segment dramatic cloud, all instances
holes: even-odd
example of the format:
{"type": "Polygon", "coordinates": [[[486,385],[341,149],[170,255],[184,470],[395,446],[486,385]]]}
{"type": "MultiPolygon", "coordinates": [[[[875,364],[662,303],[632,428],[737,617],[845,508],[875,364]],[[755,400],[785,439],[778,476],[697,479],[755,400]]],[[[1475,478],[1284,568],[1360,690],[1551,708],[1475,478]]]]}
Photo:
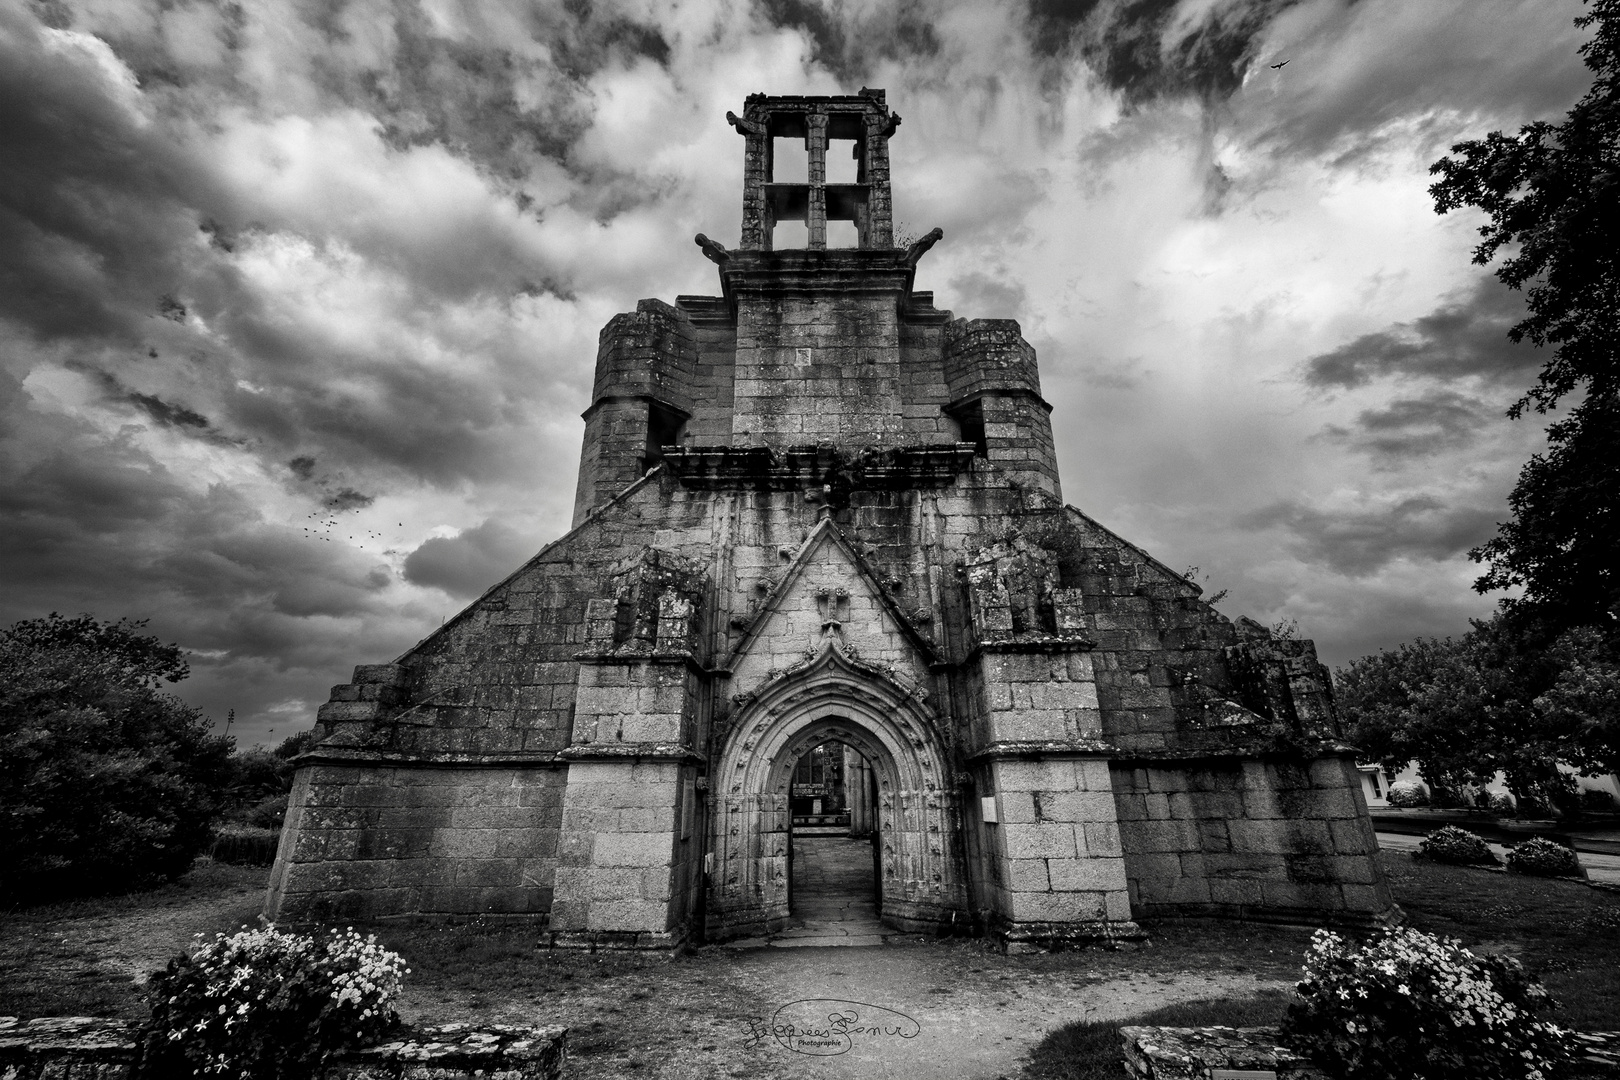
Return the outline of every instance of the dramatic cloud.
{"type": "Polygon", "coordinates": [[[406,558],[403,566],[405,579],[419,584],[439,588],[454,597],[467,600],[478,596],[509,575],[537,550],[534,540],[493,519],[449,537],[435,537],[426,541],[406,558]]]}
{"type": "Polygon", "coordinates": [[[1238,526],[1257,531],[1279,528],[1288,534],[1307,560],[1321,563],[1342,574],[1363,578],[1397,559],[1434,562],[1448,561],[1486,539],[1494,529],[1495,507],[1451,507],[1430,496],[1414,496],[1382,508],[1359,507],[1329,512],[1294,502],[1280,503],[1240,516],[1238,526]]]}
{"type": "Polygon", "coordinates": [[[905,0],[693,0],[689,3],[354,0],[338,4],[0,0],[0,621],[59,611],[150,618],[153,631],[193,651],[185,695],[253,742],[296,731],[353,664],[394,657],[561,532],[567,521],[599,327],[638,299],[717,290],[692,234],[736,242],[742,142],[722,119],[750,93],[845,93],[880,85],[906,120],[892,144],[901,230],[946,230],[917,279],[963,317],[1018,317],[1039,351],[1069,499],[1177,566],[1198,563],[1233,615],[1296,616],[1333,661],[1419,633],[1454,632],[1491,603],[1470,593],[1466,549],[1487,536],[1538,430],[1501,414],[1531,380],[1540,358],[1505,341],[1520,301],[1469,264],[1475,217],[1432,214],[1427,167],[1452,141],[1560,113],[1586,88],[1571,0],[905,0]]]}
{"type": "Polygon", "coordinates": [[[1544,359],[1532,346],[1510,342],[1507,331],[1526,316],[1522,296],[1505,288],[1492,277],[1482,276],[1475,287],[1464,295],[1451,298],[1431,314],[1356,339],[1308,361],[1305,373],[1306,383],[1323,389],[1361,387],[1378,378],[1426,379],[1451,381],[1475,378],[1521,391],[1528,388],[1544,359]]]}

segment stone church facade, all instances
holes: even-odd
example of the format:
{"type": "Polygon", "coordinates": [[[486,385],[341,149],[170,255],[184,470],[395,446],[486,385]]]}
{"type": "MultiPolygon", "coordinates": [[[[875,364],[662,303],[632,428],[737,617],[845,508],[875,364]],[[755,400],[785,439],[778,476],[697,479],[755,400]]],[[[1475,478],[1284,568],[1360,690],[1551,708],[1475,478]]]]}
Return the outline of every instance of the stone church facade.
{"type": "Polygon", "coordinates": [[[834,741],[863,764],[881,918],[902,931],[990,933],[1013,945],[1134,937],[1139,918],[1202,913],[1277,920],[1377,921],[1391,910],[1351,749],[1341,743],[1328,676],[1309,641],[1276,638],[1246,618],[1231,622],[1200,598],[1200,588],[1064,501],[1034,353],[1013,320],[957,319],[912,285],[937,231],[902,249],[893,238],[887,144],[900,122],[879,90],[839,97],[751,97],[731,123],[745,139],[744,216],[737,249],[697,238],[718,269],[720,295],[644,301],[603,328],[571,530],[394,663],[362,665],[319,712],[320,744],[301,760],[266,906],[273,919],[491,914],[534,916],[559,946],[656,947],[770,932],[791,917],[789,783],[801,755],[834,741]],[[804,140],[808,182],[775,183],[772,152],[776,139],[804,140]],[[829,146],[854,155],[855,183],[826,182],[829,146]],[[803,248],[774,249],[777,221],[802,222],[803,248]],[[827,248],[827,222],[853,222],[857,248],[827,248]]]}

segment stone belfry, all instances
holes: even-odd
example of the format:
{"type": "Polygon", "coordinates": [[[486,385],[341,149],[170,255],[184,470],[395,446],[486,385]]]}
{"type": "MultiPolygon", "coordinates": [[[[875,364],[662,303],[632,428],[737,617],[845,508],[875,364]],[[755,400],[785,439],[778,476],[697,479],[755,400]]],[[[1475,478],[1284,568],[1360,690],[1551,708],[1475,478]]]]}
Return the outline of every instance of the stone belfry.
{"type": "Polygon", "coordinates": [[[1199,597],[1199,588],[1061,499],[1050,421],[1033,350],[1012,320],[956,319],[913,285],[939,230],[895,246],[887,144],[901,123],[879,90],[829,97],[751,96],[729,123],[745,138],[742,223],[737,246],[695,238],[718,271],[719,295],[641,301],[602,329],[571,529],[394,663],[362,665],[319,712],[320,743],[301,760],[266,907],[272,917],[497,914],[532,917],[555,947],[650,947],[772,933],[792,923],[793,771],[807,753],[838,743],[872,829],[875,904],[895,930],[994,934],[1010,946],[1139,936],[1141,917],[1192,914],[1368,923],[1391,909],[1350,748],[1341,743],[1327,675],[1308,640],[1279,640],[1246,618],[1231,622],[1199,597]],[[784,140],[804,143],[809,168],[804,183],[776,182],[775,153],[784,140]],[[827,183],[828,154],[854,158],[854,182],[827,183]],[[853,222],[855,247],[828,248],[828,222],[853,222]]]}

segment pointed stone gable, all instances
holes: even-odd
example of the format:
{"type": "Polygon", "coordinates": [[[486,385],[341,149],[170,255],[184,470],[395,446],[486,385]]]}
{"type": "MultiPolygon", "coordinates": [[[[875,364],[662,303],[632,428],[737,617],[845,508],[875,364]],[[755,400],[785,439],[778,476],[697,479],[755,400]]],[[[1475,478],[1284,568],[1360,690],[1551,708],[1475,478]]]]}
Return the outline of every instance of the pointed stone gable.
{"type": "Polygon", "coordinates": [[[866,663],[892,668],[900,682],[914,686],[927,682],[932,650],[927,640],[906,619],[832,520],[820,521],[754,614],[753,621],[729,658],[733,694],[753,693],[778,673],[799,664],[821,652],[829,637],[866,663]]]}

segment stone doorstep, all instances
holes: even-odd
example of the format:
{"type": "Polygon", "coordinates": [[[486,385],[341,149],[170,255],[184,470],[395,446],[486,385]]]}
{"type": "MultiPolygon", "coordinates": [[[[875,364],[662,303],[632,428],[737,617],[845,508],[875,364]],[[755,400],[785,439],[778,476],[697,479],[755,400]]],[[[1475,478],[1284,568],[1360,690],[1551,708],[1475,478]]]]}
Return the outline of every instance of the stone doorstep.
{"type": "MultiPolygon", "coordinates": [[[[1277,1029],[1221,1027],[1183,1028],[1129,1026],[1120,1028],[1127,1075],[1133,1080],[1207,1080],[1216,1070],[1263,1075],[1270,1073],[1278,1080],[1323,1080],[1325,1075],[1285,1047],[1278,1045],[1277,1029]]],[[[1620,1031],[1601,1032],[1570,1032],[1574,1047],[1573,1077],[1620,1079],[1620,1031]]]]}
{"type": "MultiPolygon", "coordinates": [[[[336,1054],[323,1072],[323,1080],[363,1080],[409,1076],[416,1080],[462,1080],[499,1075],[515,1080],[553,1080],[560,1076],[566,1055],[566,1027],[557,1026],[531,1028],[502,1025],[453,1024],[435,1027],[400,1028],[396,1038],[375,1046],[336,1054]]],[[[18,1080],[83,1074],[107,1080],[127,1080],[136,1060],[139,1032],[135,1023],[88,1017],[51,1017],[22,1022],[14,1017],[0,1017],[0,1075],[18,1080]]]]}

